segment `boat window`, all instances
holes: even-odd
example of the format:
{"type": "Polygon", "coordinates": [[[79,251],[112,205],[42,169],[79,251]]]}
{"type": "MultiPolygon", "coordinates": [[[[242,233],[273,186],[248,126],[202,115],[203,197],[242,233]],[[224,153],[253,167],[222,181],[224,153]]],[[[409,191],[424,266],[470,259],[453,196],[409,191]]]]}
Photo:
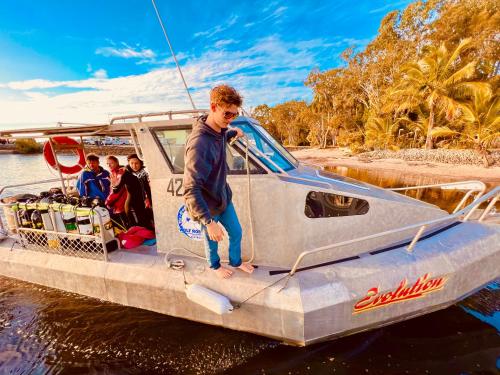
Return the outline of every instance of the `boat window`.
{"type": "Polygon", "coordinates": [[[270,162],[260,155],[256,155],[260,160],[264,164],[271,170],[277,173],[279,170],[276,165],[284,171],[288,171],[295,168],[298,164],[291,154],[264,129],[259,125],[253,124],[251,125],[247,122],[234,122],[231,126],[236,126],[242,129],[245,134],[248,138],[251,145],[269,158],[273,163],[270,162]]]}
{"type": "Polygon", "coordinates": [[[369,209],[369,203],[365,200],[357,198],[328,193],[311,191],[308,194],[306,198],[305,211],[305,215],[310,218],[320,218],[346,216],[363,215],[367,213],[369,209]]]}
{"type": "MultiPolygon", "coordinates": [[[[246,164],[245,159],[245,152],[238,147],[232,147],[228,145],[226,149],[226,158],[229,170],[229,174],[246,174],[247,172],[246,164]]],[[[263,168],[253,161],[249,154],[249,168],[250,174],[265,174],[267,173],[264,168],[263,168]]]]}
{"type": "Polygon", "coordinates": [[[257,129],[274,147],[278,149],[279,152],[284,156],[296,167],[298,167],[299,163],[297,159],[278,141],[263,127],[258,123],[256,122],[252,122],[253,126],[257,128],[257,129]]]}
{"type": "Polygon", "coordinates": [[[154,129],[153,132],[158,143],[159,143],[173,173],[178,173],[182,174],[184,169],[184,155],[186,142],[188,137],[191,132],[191,127],[183,127],[185,128],[159,129],[154,129]]]}
{"type": "MultiPolygon", "coordinates": [[[[191,132],[191,127],[181,127],[183,128],[153,129],[153,134],[163,153],[173,173],[178,174],[182,174],[184,170],[184,160],[185,148],[188,136],[191,132]]],[[[234,148],[228,145],[226,151],[226,158],[228,166],[228,174],[246,174],[245,155],[243,150],[234,148]]],[[[264,174],[266,171],[250,159],[249,169],[251,174],[264,174]]]]}

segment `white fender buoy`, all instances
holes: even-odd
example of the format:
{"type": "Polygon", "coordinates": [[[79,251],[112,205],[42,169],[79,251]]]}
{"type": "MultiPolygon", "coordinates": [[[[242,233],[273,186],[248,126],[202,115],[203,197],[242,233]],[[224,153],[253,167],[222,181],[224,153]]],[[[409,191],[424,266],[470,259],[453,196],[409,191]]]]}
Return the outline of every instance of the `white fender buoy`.
{"type": "Polygon", "coordinates": [[[197,284],[192,284],[187,286],[186,291],[187,298],[192,301],[202,306],[215,313],[220,315],[230,313],[232,312],[234,308],[227,297],[207,288],[197,284]]]}

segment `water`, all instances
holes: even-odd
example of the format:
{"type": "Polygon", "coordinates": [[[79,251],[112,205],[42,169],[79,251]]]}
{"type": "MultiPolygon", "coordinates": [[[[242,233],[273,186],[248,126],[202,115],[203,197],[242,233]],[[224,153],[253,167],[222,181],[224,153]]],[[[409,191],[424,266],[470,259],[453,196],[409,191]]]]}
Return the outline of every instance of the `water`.
{"type": "MultiPolygon", "coordinates": [[[[275,341],[250,334],[200,324],[133,308],[121,306],[11,279],[0,277],[0,374],[201,374],[205,373],[250,374],[475,374],[499,374],[500,367],[500,283],[495,282],[457,305],[435,313],[383,328],[304,348],[290,347],[275,341]]],[[[0,155],[2,170],[0,185],[10,184],[49,177],[45,164],[40,156],[0,155]]],[[[396,186],[437,183],[438,179],[402,180],[400,176],[339,168],[336,172],[382,186],[396,186]]],[[[458,193],[425,191],[416,193],[448,210],[462,197],[458,193]]]]}

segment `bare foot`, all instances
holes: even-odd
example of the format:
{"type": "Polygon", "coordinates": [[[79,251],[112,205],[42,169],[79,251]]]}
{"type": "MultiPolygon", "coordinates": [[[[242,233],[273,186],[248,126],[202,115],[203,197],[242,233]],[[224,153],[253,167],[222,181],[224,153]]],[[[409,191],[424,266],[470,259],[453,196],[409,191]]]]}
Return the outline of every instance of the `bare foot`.
{"type": "Polygon", "coordinates": [[[245,272],[250,274],[254,271],[254,267],[249,263],[243,263],[238,267],[237,268],[245,272]]]}
{"type": "Polygon", "coordinates": [[[214,271],[218,277],[222,278],[227,279],[232,276],[233,272],[230,270],[222,266],[215,270],[214,271]]]}

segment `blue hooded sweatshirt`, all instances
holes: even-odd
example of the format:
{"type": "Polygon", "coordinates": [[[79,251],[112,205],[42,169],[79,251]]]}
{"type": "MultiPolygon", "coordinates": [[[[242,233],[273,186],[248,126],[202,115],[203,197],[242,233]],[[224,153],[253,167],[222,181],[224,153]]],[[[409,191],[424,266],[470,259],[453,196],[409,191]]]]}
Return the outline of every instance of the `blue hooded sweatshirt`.
{"type": "Polygon", "coordinates": [[[79,192],[80,196],[86,196],[90,198],[99,198],[104,201],[109,196],[110,190],[110,176],[109,172],[100,167],[98,173],[95,172],[88,167],[83,170],[77,181],[76,186],[79,192]]]}

